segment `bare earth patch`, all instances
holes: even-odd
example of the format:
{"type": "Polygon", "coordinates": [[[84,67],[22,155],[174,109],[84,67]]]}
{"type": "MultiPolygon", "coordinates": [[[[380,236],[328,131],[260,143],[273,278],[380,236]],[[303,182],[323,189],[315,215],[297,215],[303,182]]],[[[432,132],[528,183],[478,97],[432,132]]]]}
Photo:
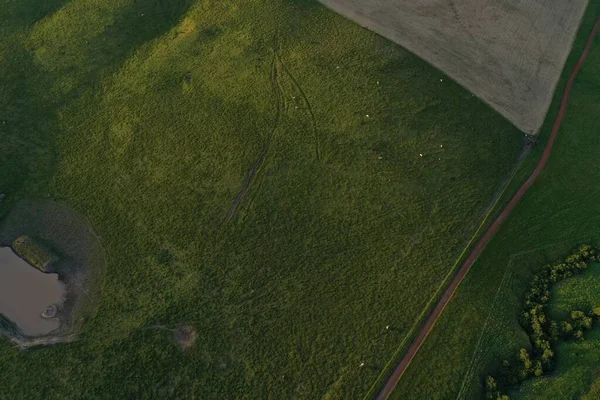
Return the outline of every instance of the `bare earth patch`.
{"type": "Polygon", "coordinates": [[[557,83],[589,0],[342,0],[319,0],[325,5],[371,30],[401,45],[441,70],[498,111],[525,133],[535,134],[539,131],[551,102],[557,83]]]}
{"type": "Polygon", "coordinates": [[[197,332],[193,327],[189,326],[182,326],[174,329],[174,339],[179,346],[184,350],[185,350],[193,346],[197,338],[197,332]]]}

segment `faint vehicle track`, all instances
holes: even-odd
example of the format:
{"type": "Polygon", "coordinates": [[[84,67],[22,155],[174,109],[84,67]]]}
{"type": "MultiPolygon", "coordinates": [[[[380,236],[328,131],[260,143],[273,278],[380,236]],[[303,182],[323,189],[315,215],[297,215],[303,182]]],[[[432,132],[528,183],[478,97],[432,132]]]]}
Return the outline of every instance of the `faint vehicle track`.
{"type": "Polygon", "coordinates": [[[482,211],[482,215],[486,215],[490,210],[491,208],[495,207],[497,203],[500,198],[505,192],[508,187],[521,167],[526,157],[531,151],[535,144],[535,143],[531,137],[526,135],[523,141],[522,149],[518,157],[516,162],[510,172],[506,177],[501,183],[496,191],[493,195],[491,200],[487,207],[482,211]]]}
{"type": "Polygon", "coordinates": [[[530,176],[523,184],[497,218],[488,229],[474,248],[444,292],[434,309],[427,319],[424,325],[409,347],[401,361],[377,397],[378,400],[386,400],[408,367],[459,286],[473,264],[485,247],[517,205],[545,167],[552,152],[553,146],[563,121],[574,81],[589,53],[600,25],[600,16],[599,16],[589,36],[584,49],[567,82],[555,123],[543,153],[536,167],[530,176]]]}
{"type": "Polygon", "coordinates": [[[264,141],[260,154],[249,170],[246,178],[233,204],[230,208],[225,219],[225,223],[229,222],[233,217],[251,185],[255,179],[258,172],[262,166],[266,157],[272,141],[278,128],[279,128],[282,116],[287,108],[285,93],[281,84],[280,79],[283,73],[290,78],[293,85],[300,94],[309,114],[314,137],[315,147],[315,158],[320,161],[320,148],[317,121],[311,103],[296,78],[282,60],[276,47],[275,47],[273,56],[271,72],[271,79],[272,89],[276,99],[275,116],[273,126],[264,141]]]}
{"type": "Polygon", "coordinates": [[[293,84],[296,88],[300,94],[302,98],[305,103],[310,116],[313,130],[315,145],[315,155],[317,160],[320,160],[320,147],[319,138],[318,127],[315,115],[313,111],[312,105],[304,91],[296,78],[287,67],[284,63],[279,56],[277,56],[282,69],[287,75],[291,80],[293,84]]]}
{"type": "MultiPolygon", "coordinates": [[[[456,399],[458,400],[462,398],[464,393],[467,388],[467,383],[475,379],[476,374],[484,360],[483,353],[478,357],[478,354],[482,348],[483,339],[487,335],[489,326],[491,325],[493,317],[493,311],[503,289],[507,282],[509,282],[511,277],[510,266],[512,261],[512,257],[506,267],[501,281],[497,289],[490,305],[488,315],[486,319],[471,358],[471,362],[463,379],[462,384],[456,399]]],[[[484,348],[484,353],[487,351],[484,348]]]]}
{"type": "Polygon", "coordinates": [[[464,21],[461,18],[460,13],[457,8],[456,4],[454,0],[448,0],[451,9],[455,19],[457,22],[461,27],[469,36],[473,37],[473,32],[472,34],[471,29],[469,26],[465,25],[464,21]]]}
{"type": "Polygon", "coordinates": [[[260,154],[249,170],[246,178],[233,204],[230,208],[225,219],[225,224],[231,220],[255,178],[258,172],[263,164],[271,144],[274,135],[280,124],[282,111],[285,107],[285,101],[282,89],[279,80],[280,73],[279,68],[279,56],[275,48],[273,57],[271,78],[272,88],[275,95],[275,116],[273,126],[264,141],[260,154]]]}

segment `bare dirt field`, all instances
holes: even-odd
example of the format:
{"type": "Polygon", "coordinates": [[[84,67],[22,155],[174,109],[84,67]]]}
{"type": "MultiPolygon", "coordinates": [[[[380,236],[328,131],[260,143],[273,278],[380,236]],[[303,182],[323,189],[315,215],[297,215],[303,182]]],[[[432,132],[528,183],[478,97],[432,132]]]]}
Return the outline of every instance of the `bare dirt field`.
{"type": "Polygon", "coordinates": [[[588,1],[584,0],[338,0],[319,0],[326,6],[371,30],[401,45],[437,67],[502,114],[516,126],[527,133],[536,134],[542,125],[557,83],[588,1]]]}

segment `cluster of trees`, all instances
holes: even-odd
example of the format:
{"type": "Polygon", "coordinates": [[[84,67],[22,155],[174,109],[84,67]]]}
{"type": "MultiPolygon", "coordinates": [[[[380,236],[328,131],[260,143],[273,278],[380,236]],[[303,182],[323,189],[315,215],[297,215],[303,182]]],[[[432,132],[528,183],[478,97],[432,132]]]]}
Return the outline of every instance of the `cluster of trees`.
{"type": "Polygon", "coordinates": [[[551,296],[551,288],[555,283],[585,271],[589,266],[591,262],[600,260],[600,253],[590,245],[582,245],[562,261],[545,266],[533,277],[531,285],[525,296],[520,321],[529,336],[531,343],[532,350],[522,348],[513,362],[504,360],[496,378],[492,376],[487,377],[485,383],[485,391],[486,399],[493,400],[509,400],[508,396],[502,390],[514,386],[533,376],[540,376],[554,368],[554,349],[557,342],[561,340],[567,340],[572,338],[583,339],[584,331],[591,329],[594,323],[600,321],[600,307],[593,309],[587,313],[582,311],[572,311],[569,318],[564,321],[553,321],[546,313],[551,296]]]}

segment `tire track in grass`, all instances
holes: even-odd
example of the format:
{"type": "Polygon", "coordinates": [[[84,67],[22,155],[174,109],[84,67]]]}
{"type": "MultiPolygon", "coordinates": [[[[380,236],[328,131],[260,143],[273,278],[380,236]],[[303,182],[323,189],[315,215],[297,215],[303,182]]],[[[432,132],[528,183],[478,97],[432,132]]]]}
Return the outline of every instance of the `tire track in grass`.
{"type": "Polygon", "coordinates": [[[316,160],[319,161],[320,159],[320,141],[318,127],[315,115],[313,110],[312,105],[304,91],[296,78],[287,67],[278,55],[278,59],[282,69],[290,79],[300,94],[307,108],[308,113],[309,113],[313,130],[314,139],[315,143],[315,152],[316,160]]]}
{"type": "Polygon", "coordinates": [[[233,204],[230,208],[225,219],[225,223],[229,222],[233,217],[260,169],[263,164],[271,144],[272,139],[280,124],[282,111],[285,106],[285,100],[279,80],[280,71],[279,70],[279,57],[276,49],[274,49],[272,65],[271,81],[276,102],[275,107],[275,117],[273,126],[265,139],[262,149],[258,157],[249,170],[246,178],[233,204]]]}
{"type": "Polygon", "coordinates": [[[472,265],[488,243],[511,213],[538,177],[546,165],[550,156],[564,118],[569,98],[575,79],[582,67],[590,51],[596,35],[600,26],[600,17],[598,17],[580,57],[571,74],[566,85],[556,120],[543,153],[536,167],[530,176],[523,184],[497,218],[487,230],[470,254],[444,292],[433,311],[429,316],[419,333],[410,345],[407,351],[397,367],[377,397],[378,400],[386,400],[410,364],[450,300],[472,265]]]}
{"type": "Polygon", "coordinates": [[[467,387],[467,382],[472,380],[477,369],[475,368],[478,363],[478,359],[477,354],[481,348],[481,344],[488,331],[488,328],[493,318],[495,307],[501,292],[506,283],[509,276],[510,266],[512,262],[512,257],[507,264],[503,277],[497,289],[492,302],[489,308],[488,315],[484,324],[472,355],[470,364],[465,375],[460,389],[456,399],[460,399],[467,387]]]}

